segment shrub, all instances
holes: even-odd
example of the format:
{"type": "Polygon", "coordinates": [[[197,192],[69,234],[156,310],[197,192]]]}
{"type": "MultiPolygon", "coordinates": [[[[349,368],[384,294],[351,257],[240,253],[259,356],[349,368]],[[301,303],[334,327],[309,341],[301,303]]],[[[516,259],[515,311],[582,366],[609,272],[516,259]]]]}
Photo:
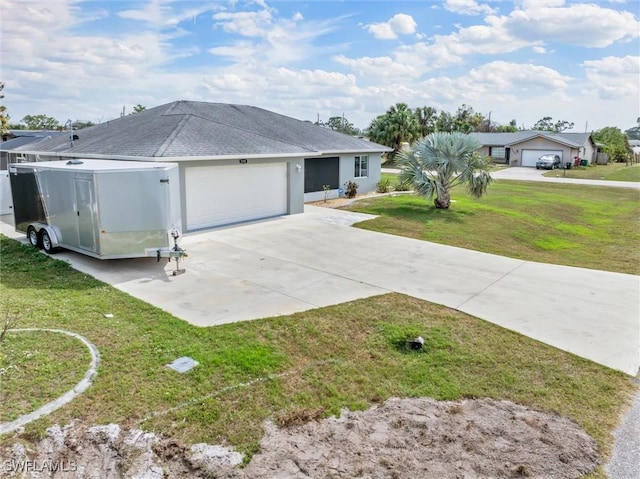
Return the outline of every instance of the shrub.
{"type": "Polygon", "coordinates": [[[383,178],[377,183],[376,188],[376,192],[379,193],[387,193],[392,190],[391,189],[391,182],[389,178],[383,178]]]}
{"type": "Polygon", "coordinates": [[[409,180],[401,181],[399,180],[394,186],[394,190],[397,191],[410,191],[412,188],[411,181],[409,180]]]}
{"type": "Polygon", "coordinates": [[[345,194],[347,198],[355,198],[359,185],[353,181],[349,180],[351,181],[346,182],[344,186],[345,186],[345,194]]]}
{"type": "Polygon", "coordinates": [[[326,203],[328,199],[328,196],[331,190],[331,189],[330,185],[323,185],[324,197],[324,202],[326,203]]]}

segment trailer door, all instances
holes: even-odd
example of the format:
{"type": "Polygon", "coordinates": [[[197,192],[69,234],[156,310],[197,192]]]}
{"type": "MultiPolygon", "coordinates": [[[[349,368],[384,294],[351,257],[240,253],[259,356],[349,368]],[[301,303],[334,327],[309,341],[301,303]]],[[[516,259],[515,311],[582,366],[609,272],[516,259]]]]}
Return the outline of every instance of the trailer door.
{"type": "Polygon", "coordinates": [[[94,214],[93,204],[94,200],[92,192],[92,181],[87,179],[75,178],[76,211],[78,224],[79,241],[78,246],[96,253],[96,240],[94,214]]]}

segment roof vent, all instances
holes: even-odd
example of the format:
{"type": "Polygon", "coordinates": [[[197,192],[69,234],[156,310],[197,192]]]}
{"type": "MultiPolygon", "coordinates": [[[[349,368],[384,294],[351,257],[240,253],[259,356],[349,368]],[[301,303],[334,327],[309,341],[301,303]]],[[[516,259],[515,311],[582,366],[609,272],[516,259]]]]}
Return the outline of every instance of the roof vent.
{"type": "Polygon", "coordinates": [[[75,159],[73,159],[66,162],[66,165],[79,165],[83,164],[83,161],[75,159]]]}

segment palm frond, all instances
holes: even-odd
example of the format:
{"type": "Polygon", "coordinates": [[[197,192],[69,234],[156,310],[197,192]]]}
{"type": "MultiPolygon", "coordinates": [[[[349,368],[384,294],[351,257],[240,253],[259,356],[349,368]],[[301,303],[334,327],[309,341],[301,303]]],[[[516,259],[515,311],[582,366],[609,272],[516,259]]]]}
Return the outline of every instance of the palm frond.
{"type": "Polygon", "coordinates": [[[474,197],[480,197],[485,193],[492,180],[487,168],[489,164],[476,152],[482,145],[467,134],[456,132],[451,133],[443,132],[437,132],[426,136],[412,145],[411,151],[401,151],[395,160],[402,170],[401,181],[410,182],[417,194],[428,199],[432,199],[434,195],[438,198],[449,195],[450,189],[457,184],[466,183],[469,191],[474,197]]]}

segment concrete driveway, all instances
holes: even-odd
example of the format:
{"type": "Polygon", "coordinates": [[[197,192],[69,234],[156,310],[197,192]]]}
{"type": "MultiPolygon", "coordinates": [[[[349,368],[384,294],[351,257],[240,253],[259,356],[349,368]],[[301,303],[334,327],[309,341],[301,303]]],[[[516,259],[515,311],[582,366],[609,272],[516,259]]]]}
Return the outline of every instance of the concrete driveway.
{"type": "MultiPolygon", "coordinates": [[[[69,261],[74,267],[198,326],[207,326],[296,312],[394,291],[455,308],[607,366],[635,375],[640,364],[640,276],[529,262],[353,228],[348,225],[371,217],[366,215],[306,205],[305,213],[241,226],[186,235],[180,243],[190,254],[185,262],[186,274],[174,277],[170,273],[176,264],[146,259],[101,261],[71,252],[58,253],[57,257],[69,261]]],[[[0,232],[16,237],[9,225],[0,224],[0,232]]]]}

